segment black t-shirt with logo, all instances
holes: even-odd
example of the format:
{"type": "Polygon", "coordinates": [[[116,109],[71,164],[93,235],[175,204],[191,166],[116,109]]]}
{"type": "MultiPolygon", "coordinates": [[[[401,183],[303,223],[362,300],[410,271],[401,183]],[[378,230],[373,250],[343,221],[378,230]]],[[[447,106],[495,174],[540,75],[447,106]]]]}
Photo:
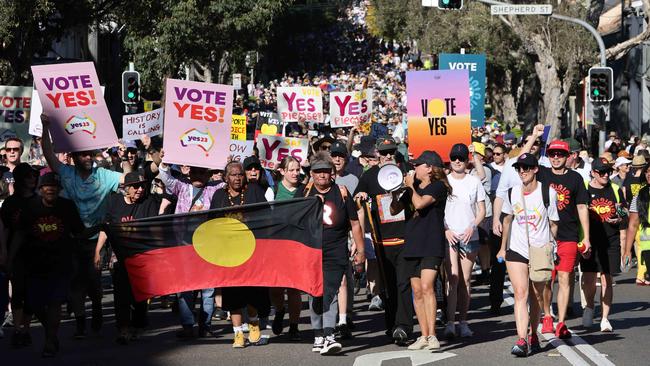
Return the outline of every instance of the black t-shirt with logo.
{"type": "MultiPolygon", "coordinates": [[[[444,257],[445,253],[444,218],[444,213],[447,196],[447,189],[441,181],[435,181],[423,188],[416,187],[416,192],[422,196],[430,196],[436,199],[434,203],[420,210],[413,210],[413,213],[406,223],[406,228],[404,257],[410,258],[417,257],[428,257],[433,256],[440,257],[444,257]]],[[[411,201],[412,192],[409,188],[405,194],[408,198],[409,205],[411,201]]]]}
{"type": "MultiPolygon", "coordinates": [[[[611,224],[605,221],[609,218],[617,218],[616,205],[617,200],[611,185],[609,184],[601,189],[590,186],[588,188],[590,198],[589,202],[590,240],[591,245],[602,248],[607,247],[612,243],[618,243],[619,231],[622,227],[618,224],[611,224]]],[[[621,189],[619,187],[619,201],[621,205],[625,206],[625,200],[621,189]]]]}
{"type": "Polygon", "coordinates": [[[42,274],[67,273],[71,267],[73,248],[76,242],[72,235],[81,233],[85,228],[73,201],[61,198],[57,199],[52,208],[44,205],[40,196],[34,196],[27,204],[20,218],[19,229],[25,233],[25,239],[22,245],[22,249],[27,267],[26,268],[31,274],[42,274]]]}
{"type": "Polygon", "coordinates": [[[580,224],[577,207],[578,204],[588,204],[589,196],[584,181],[581,175],[573,170],[569,170],[563,175],[554,174],[550,168],[540,166],[537,176],[538,180],[545,182],[557,192],[557,205],[559,216],[559,223],[557,235],[557,240],[562,241],[566,241],[577,242],[580,224]]]}
{"type": "Polygon", "coordinates": [[[347,264],[349,256],[348,247],[348,234],[351,229],[351,225],[350,220],[358,220],[356,208],[349,192],[344,199],[338,185],[334,184],[326,194],[319,193],[315,186],[310,189],[308,196],[322,195],[324,197],[323,216],[323,233],[322,237],[323,243],[323,262],[339,264],[343,265],[347,264]]]}
{"type": "MultiPolygon", "coordinates": [[[[355,193],[364,192],[368,194],[368,197],[372,199],[372,210],[375,218],[379,218],[378,205],[378,195],[390,194],[378,184],[378,175],[380,168],[379,166],[374,166],[363,173],[361,177],[355,193]]],[[[405,235],[405,220],[381,223],[379,223],[379,229],[382,240],[396,238],[404,239],[405,235]]],[[[369,220],[365,220],[365,231],[370,232],[369,220]]]]}
{"type": "Polygon", "coordinates": [[[160,203],[156,196],[149,196],[140,202],[129,204],[125,201],[124,195],[116,193],[109,197],[107,207],[105,222],[110,223],[117,223],[126,222],[149,217],[157,216],[159,211],[160,203]]]}
{"type": "Polygon", "coordinates": [[[624,191],[625,189],[626,199],[631,202],[633,197],[635,197],[643,186],[644,186],[643,181],[641,177],[636,177],[630,174],[631,175],[627,175],[623,183],[624,191]]]}

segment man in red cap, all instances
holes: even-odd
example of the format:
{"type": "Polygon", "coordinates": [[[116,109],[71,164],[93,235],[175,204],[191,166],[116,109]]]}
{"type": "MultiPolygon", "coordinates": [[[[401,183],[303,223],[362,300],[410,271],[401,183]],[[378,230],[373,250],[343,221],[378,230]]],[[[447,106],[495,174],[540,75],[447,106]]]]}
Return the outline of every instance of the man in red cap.
{"type": "MultiPolygon", "coordinates": [[[[557,206],[560,219],[558,223],[557,239],[558,245],[557,253],[559,258],[554,271],[559,283],[559,289],[557,297],[558,319],[555,335],[559,338],[568,338],[572,335],[564,324],[570,295],[570,286],[578,252],[579,230],[581,225],[585,233],[582,241],[590,251],[589,236],[589,211],[587,203],[589,198],[584,182],[580,174],[570,169],[566,165],[570,151],[568,142],[554,139],[547,148],[547,154],[552,168],[540,167],[538,174],[538,179],[547,183],[556,191],[558,200],[557,206]]],[[[544,292],[544,317],[542,321],[542,333],[553,333],[553,319],[551,315],[552,289],[551,282],[547,282],[544,292]]]]}

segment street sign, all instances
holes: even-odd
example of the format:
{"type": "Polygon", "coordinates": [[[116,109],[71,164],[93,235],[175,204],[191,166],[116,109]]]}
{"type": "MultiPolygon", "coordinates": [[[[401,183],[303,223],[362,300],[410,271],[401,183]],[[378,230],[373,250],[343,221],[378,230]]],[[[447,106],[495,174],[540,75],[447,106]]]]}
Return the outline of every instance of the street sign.
{"type": "Polygon", "coordinates": [[[241,79],[242,75],[240,74],[233,74],[233,80],[232,84],[234,88],[234,89],[238,90],[242,89],[241,79]]]}
{"type": "Polygon", "coordinates": [[[438,7],[439,1],[437,0],[422,0],[422,6],[427,7],[438,7]]]}
{"type": "Polygon", "coordinates": [[[552,5],[548,4],[541,4],[519,5],[507,4],[509,5],[491,5],[491,15],[551,15],[553,10],[552,5]]]}

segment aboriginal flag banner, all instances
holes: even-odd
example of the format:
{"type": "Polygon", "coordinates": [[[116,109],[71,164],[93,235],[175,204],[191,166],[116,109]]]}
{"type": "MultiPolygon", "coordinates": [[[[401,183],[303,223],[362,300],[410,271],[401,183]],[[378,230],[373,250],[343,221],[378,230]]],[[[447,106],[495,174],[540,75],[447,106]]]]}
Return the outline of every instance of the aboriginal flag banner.
{"type": "Polygon", "coordinates": [[[323,295],[322,264],[322,203],[317,197],[290,200],[246,205],[184,214],[167,215],[109,225],[107,231],[118,259],[125,264],[136,301],[178,292],[216,287],[251,286],[296,288],[315,296],[323,295]]]}

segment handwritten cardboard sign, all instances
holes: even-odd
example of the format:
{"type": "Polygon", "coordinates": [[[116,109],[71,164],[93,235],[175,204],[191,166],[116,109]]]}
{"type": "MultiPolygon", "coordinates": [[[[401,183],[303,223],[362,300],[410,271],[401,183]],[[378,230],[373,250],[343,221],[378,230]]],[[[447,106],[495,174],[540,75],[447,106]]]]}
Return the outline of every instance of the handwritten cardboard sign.
{"type": "Polygon", "coordinates": [[[320,88],[314,87],[277,87],[277,102],[278,112],[283,122],[297,122],[302,117],[307,121],[322,123],[323,119],[322,93],[320,88]]]}
{"type": "Polygon", "coordinates": [[[274,170],[286,156],[292,156],[301,162],[308,158],[309,140],[305,139],[284,137],[265,135],[259,135],[257,145],[259,152],[259,157],[262,167],[274,170]]]}
{"type": "Polygon", "coordinates": [[[334,92],[330,93],[330,126],[334,128],[341,127],[352,127],[353,125],[368,122],[372,114],[372,89],[366,89],[366,90],[350,92],[334,92]]]}

